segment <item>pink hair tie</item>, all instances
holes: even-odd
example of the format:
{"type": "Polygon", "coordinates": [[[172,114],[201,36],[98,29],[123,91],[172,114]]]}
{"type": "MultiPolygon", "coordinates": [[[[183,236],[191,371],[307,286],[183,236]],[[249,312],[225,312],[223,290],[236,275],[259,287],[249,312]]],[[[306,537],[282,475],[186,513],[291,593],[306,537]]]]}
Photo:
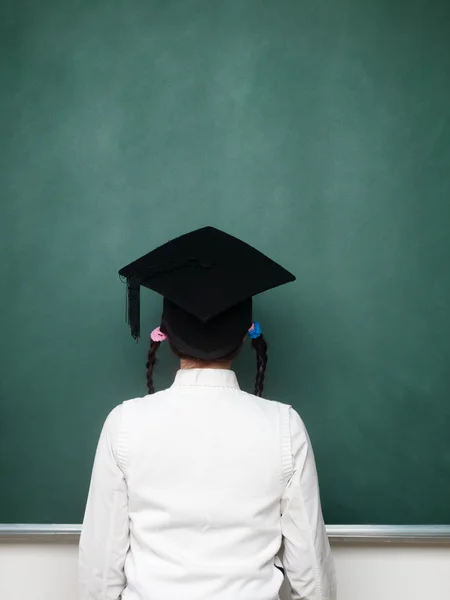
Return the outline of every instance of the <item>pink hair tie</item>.
{"type": "Polygon", "coordinates": [[[161,343],[167,340],[167,335],[162,332],[159,326],[152,331],[150,336],[152,341],[161,343]]]}

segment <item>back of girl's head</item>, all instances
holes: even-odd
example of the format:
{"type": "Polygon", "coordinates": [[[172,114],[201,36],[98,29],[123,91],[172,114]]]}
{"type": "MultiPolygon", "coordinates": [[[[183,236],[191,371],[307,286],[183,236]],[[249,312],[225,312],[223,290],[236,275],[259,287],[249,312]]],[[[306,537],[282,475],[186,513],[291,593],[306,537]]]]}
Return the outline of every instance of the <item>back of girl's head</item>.
{"type": "MultiPolygon", "coordinates": [[[[263,393],[266,369],[268,360],[267,343],[261,331],[257,337],[251,337],[251,344],[256,354],[256,367],[257,365],[254,395],[261,397],[263,393]]],[[[209,367],[213,363],[218,365],[222,363],[228,364],[236,358],[242,348],[243,342],[233,351],[224,356],[218,358],[213,361],[198,358],[180,352],[170,339],[169,341],[172,352],[181,360],[191,362],[193,366],[200,368],[209,367]]],[[[147,366],[147,383],[148,393],[152,395],[155,391],[154,382],[154,372],[157,352],[161,344],[166,338],[163,327],[157,329],[161,332],[161,336],[153,334],[148,353],[147,366]]]]}
{"type": "MultiPolygon", "coordinates": [[[[295,280],[294,275],[248,243],[213,227],[203,227],[167,242],[122,268],[119,273],[127,282],[128,320],[133,338],[138,339],[140,335],[140,287],[145,286],[163,296],[163,312],[161,324],[164,332],[159,334],[167,337],[176,355],[182,359],[192,361],[200,366],[230,361],[237,354],[248,329],[256,355],[257,369],[255,394],[262,395],[267,361],[267,345],[258,328],[252,328],[252,297],[295,280]]],[[[157,350],[162,338],[154,337],[150,346],[147,365],[147,379],[149,391],[154,392],[153,375],[157,350]]]]}

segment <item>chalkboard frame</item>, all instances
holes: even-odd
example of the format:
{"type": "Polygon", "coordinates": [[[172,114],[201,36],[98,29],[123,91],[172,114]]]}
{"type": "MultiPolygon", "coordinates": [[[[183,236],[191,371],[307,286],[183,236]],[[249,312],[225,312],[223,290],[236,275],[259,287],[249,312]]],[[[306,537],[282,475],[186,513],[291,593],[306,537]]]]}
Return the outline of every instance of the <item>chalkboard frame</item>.
{"type": "MultiPolygon", "coordinates": [[[[382,544],[386,543],[405,544],[429,544],[450,545],[450,525],[401,525],[397,526],[383,525],[327,525],[327,534],[332,544],[353,543],[351,544],[361,543],[382,544]]],[[[51,525],[31,524],[0,524],[0,541],[26,542],[35,541],[77,541],[81,532],[81,525],[75,524],[55,524],[51,525]]]]}

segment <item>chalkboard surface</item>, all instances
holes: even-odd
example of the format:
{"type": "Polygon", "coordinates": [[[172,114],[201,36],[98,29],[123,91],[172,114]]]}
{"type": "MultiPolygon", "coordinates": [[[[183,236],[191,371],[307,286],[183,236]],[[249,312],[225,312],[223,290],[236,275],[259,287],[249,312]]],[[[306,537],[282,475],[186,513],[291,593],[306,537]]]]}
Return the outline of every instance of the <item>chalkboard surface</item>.
{"type": "MultiPolygon", "coordinates": [[[[297,274],[298,282],[257,299],[256,310],[270,344],[267,395],[295,406],[311,430],[320,476],[327,523],[450,524],[450,3],[437,0],[340,0],[229,0],[222,2],[207,0],[78,0],[9,0],[1,3],[1,152],[1,248],[0,521],[7,523],[74,523],[81,522],[95,446],[103,420],[111,408],[125,399],[145,393],[146,341],[134,343],[124,322],[125,290],[116,273],[120,267],[179,233],[210,224],[242,237],[297,274]]],[[[158,325],[161,303],[155,294],[142,293],[143,331],[158,325]]],[[[247,347],[236,366],[244,388],[252,389],[254,358],[247,347]]],[[[156,385],[168,385],[177,366],[167,351],[162,357],[156,385]]]]}

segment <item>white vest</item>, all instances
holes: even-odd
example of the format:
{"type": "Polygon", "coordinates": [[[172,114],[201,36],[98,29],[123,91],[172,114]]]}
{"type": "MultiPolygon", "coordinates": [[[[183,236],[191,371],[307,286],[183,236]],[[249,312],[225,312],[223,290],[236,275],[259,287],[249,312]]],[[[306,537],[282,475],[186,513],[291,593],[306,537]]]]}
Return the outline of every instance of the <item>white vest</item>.
{"type": "Polygon", "coordinates": [[[126,402],[112,411],[104,426],[97,451],[80,545],[80,600],[252,600],[277,600],[283,574],[274,565],[283,540],[284,550],[283,564],[292,587],[293,599],[335,600],[334,571],[322,517],[314,458],[304,425],[295,411],[286,405],[261,399],[240,391],[234,372],[225,370],[192,369],[178,372],[174,385],[163,392],[126,402]]]}

